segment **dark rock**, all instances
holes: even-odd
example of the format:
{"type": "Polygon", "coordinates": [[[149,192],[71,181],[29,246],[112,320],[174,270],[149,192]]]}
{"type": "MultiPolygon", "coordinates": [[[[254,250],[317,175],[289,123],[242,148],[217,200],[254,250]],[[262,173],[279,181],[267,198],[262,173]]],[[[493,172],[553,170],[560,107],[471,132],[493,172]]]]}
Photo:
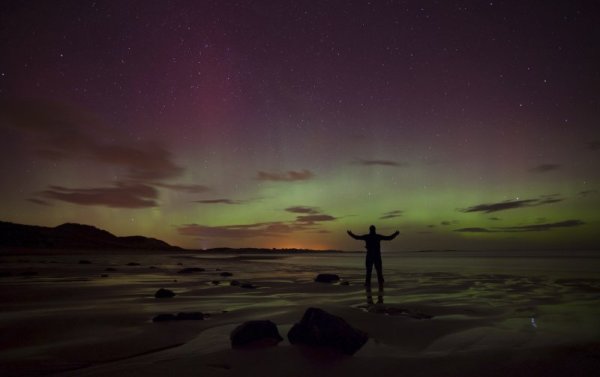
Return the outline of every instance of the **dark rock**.
{"type": "Polygon", "coordinates": [[[204,320],[204,315],[200,312],[181,312],[177,314],[159,314],[155,316],[152,320],[154,322],[181,321],[184,320],[204,320]]]}
{"type": "Polygon", "coordinates": [[[140,266],[140,263],[134,262],[131,262],[127,263],[127,266],[140,266]]]}
{"type": "Polygon", "coordinates": [[[0,277],[8,277],[12,276],[12,273],[7,271],[0,271],[0,277]]]}
{"type": "Polygon", "coordinates": [[[229,272],[222,272],[221,271],[220,276],[225,277],[229,277],[233,276],[233,274],[229,272]]]}
{"type": "Polygon", "coordinates": [[[330,283],[336,282],[340,280],[339,276],[336,274],[329,274],[325,273],[323,274],[317,274],[319,275],[315,278],[315,282],[330,283]]]}
{"type": "Polygon", "coordinates": [[[104,270],[107,272],[112,272],[117,271],[116,268],[109,267],[104,270]]]}
{"type": "Polygon", "coordinates": [[[24,272],[20,272],[19,275],[24,276],[37,276],[38,274],[38,272],[34,271],[22,271],[24,272]]]}
{"type": "Polygon", "coordinates": [[[173,321],[177,320],[177,317],[173,314],[158,314],[151,320],[154,322],[162,322],[173,321]]]}
{"type": "Polygon", "coordinates": [[[172,291],[168,289],[160,288],[155,294],[155,298],[171,298],[175,296],[176,294],[172,291]]]}
{"type": "Polygon", "coordinates": [[[100,277],[105,278],[109,276],[108,274],[101,274],[100,277]]]}
{"type": "Polygon", "coordinates": [[[230,283],[231,286],[238,286],[242,284],[237,280],[232,280],[230,283]]]}
{"type": "Polygon", "coordinates": [[[88,260],[81,260],[77,263],[82,264],[92,264],[92,262],[88,260]]]}
{"type": "Polygon", "coordinates": [[[243,283],[239,286],[242,288],[249,289],[255,289],[258,288],[254,285],[250,283],[243,283]]]}
{"type": "Polygon", "coordinates": [[[203,320],[204,318],[204,314],[200,312],[179,312],[176,317],[177,320],[203,320]]]}
{"type": "Polygon", "coordinates": [[[177,272],[180,274],[186,274],[205,271],[205,269],[201,268],[193,267],[189,267],[191,268],[185,268],[177,272]]]}
{"type": "Polygon", "coordinates": [[[183,263],[179,262],[180,263],[176,263],[178,264],[176,265],[183,266],[183,263]]]}
{"type": "Polygon", "coordinates": [[[221,282],[217,280],[213,280],[212,283],[214,285],[219,285],[220,283],[221,282]]]}
{"type": "Polygon", "coordinates": [[[301,344],[311,346],[321,346],[330,347],[338,350],[347,355],[352,355],[362,347],[368,340],[368,336],[365,332],[353,328],[343,319],[328,313],[321,309],[315,308],[310,308],[306,310],[300,323],[296,323],[290,330],[287,335],[291,344],[301,344]]]}
{"type": "Polygon", "coordinates": [[[149,269],[156,269],[158,268],[154,266],[150,266],[149,269]]]}
{"type": "Polygon", "coordinates": [[[349,286],[350,284],[350,282],[348,281],[344,281],[340,283],[341,285],[345,286],[349,286]]]}
{"type": "Polygon", "coordinates": [[[231,347],[236,348],[258,346],[272,346],[276,345],[283,340],[279,333],[276,325],[272,321],[266,320],[256,320],[245,322],[234,329],[230,335],[231,347]]]}

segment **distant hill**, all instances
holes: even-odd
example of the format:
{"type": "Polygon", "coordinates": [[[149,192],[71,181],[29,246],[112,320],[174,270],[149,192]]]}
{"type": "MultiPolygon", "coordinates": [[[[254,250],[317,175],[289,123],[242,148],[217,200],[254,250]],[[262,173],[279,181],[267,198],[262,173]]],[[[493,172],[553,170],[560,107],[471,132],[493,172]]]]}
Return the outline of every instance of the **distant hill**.
{"type": "Polygon", "coordinates": [[[315,253],[349,253],[344,251],[331,249],[327,250],[301,249],[293,248],[286,248],[282,249],[278,248],[233,248],[222,247],[218,248],[214,248],[202,250],[194,250],[200,252],[216,253],[233,254],[292,254],[315,253]]]}
{"type": "Polygon", "coordinates": [[[53,228],[47,227],[26,225],[0,221],[0,247],[9,248],[52,249],[89,249],[100,250],[104,249],[171,250],[184,250],[176,246],[172,246],[165,242],[157,239],[139,236],[118,237],[106,231],[89,225],[66,223],[53,228]]]}

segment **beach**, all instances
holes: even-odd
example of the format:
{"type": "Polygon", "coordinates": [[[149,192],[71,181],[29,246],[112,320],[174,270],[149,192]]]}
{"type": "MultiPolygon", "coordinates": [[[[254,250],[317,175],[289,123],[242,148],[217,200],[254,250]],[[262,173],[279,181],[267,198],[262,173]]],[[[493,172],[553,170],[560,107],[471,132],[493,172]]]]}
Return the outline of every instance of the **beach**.
{"type": "Polygon", "coordinates": [[[600,365],[600,254],[596,252],[418,252],[384,253],[385,284],[381,290],[375,282],[370,290],[364,287],[364,254],[316,253],[296,255],[133,252],[129,253],[36,252],[0,255],[0,332],[0,369],[2,376],[151,376],[174,375],[242,376],[249,375],[274,376],[335,375],[478,376],[482,375],[595,376],[600,365]],[[352,356],[340,354],[330,349],[291,345],[286,334],[309,307],[321,308],[368,334],[370,340],[352,356]],[[233,349],[230,342],[231,331],[248,320],[274,321],[283,339],[277,346],[233,349]],[[152,322],[155,315],[201,312],[204,319],[152,322]],[[313,281],[319,273],[336,273],[341,279],[333,284],[313,281]],[[159,300],[153,295],[160,287],[173,291],[177,296],[159,300]]]}

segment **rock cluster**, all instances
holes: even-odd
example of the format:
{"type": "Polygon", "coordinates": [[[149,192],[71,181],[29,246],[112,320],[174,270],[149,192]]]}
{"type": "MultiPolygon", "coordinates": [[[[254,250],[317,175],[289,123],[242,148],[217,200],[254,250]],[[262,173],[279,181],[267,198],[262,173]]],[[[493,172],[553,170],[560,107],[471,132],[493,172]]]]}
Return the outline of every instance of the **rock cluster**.
{"type": "MultiPolygon", "coordinates": [[[[351,326],[343,319],[318,308],[308,308],[304,314],[300,322],[295,324],[286,335],[290,343],[312,347],[325,347],[332,348],[346,355],[352,355],[360,349],[367,341],[369,337],[366,333],[351,326]]],[[[276,345],[283,339],[279,334],[277,327],[273,322],[266,320],[245,322],[234,329],[230,336],[231,343],[233,348],[240,348],[252,346],[271,346],[276,345]]]]}

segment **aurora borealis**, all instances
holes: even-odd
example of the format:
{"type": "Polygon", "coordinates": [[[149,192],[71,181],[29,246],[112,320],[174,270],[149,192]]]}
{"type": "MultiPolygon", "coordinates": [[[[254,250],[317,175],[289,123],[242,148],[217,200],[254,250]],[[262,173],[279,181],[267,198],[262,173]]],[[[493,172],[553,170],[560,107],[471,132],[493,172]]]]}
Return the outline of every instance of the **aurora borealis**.
{"type": "Polygon", "coordinates": [[[450,1],[331,1],[240,1],[6,1],[0,7],[0,162],[2,209],[0,220],[48,226],[69,222],[91,224],[119,235],[145,234],[187,248],[234,247],[286,247],[355,250],[362,247],[346,235],[346,228],[363,235],[373,223],[383,235],[400,229],[400,236],[385,247],[395,250],[440,249],[598,248],[600,195],[600,11],[594,2],[450,1]]]}

